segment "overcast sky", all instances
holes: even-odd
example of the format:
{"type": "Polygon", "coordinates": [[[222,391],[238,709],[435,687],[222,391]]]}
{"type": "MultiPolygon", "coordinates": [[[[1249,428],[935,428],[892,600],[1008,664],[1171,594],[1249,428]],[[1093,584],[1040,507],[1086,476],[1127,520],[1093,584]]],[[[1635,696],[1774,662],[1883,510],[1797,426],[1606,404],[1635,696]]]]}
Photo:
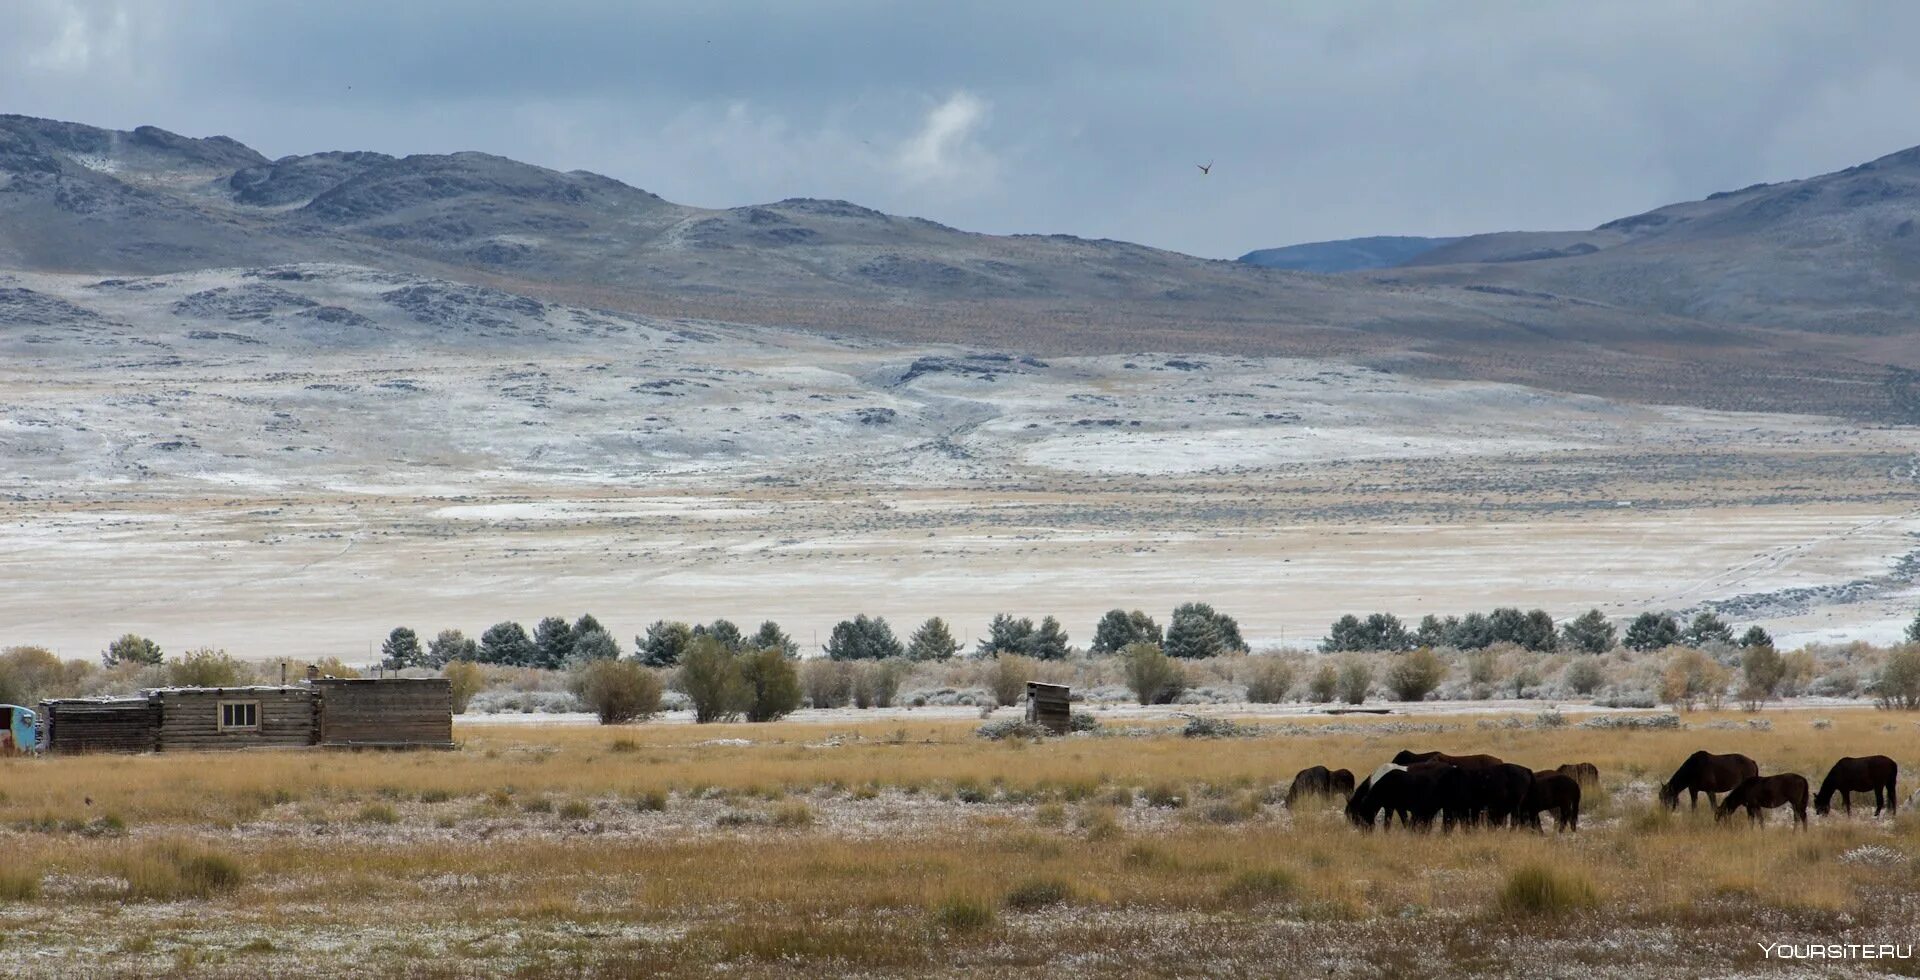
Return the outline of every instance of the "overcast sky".
{"type": "Polygon", "coordinates": [[[481,149],[548,166],[601,172],[683,203],[724,207],[796,196],[838,197],[975,230],[1112,236],[1219,258],[1266,246],[1351,236],[1580,227],[1717,190],[1839,169],[1920,142],[1920,5],[1906,2],[1391,3],[1242,0],[933,3],[854,0],[652,3],[629,0],[301,0],[7,0],[0,40],[0,110],[126,128],[148,123],[191,135],[229,134],[272,156],[342,148],[404,153],[481,149]]]}

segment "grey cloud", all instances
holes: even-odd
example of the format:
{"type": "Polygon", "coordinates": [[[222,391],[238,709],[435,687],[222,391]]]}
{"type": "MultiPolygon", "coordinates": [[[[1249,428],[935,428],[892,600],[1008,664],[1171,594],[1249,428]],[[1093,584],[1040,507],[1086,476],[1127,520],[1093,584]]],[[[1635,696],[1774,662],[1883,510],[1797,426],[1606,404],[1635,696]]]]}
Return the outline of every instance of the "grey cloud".
{"type": "Polygon", "coordinates": [[[835,196],[979,230],[1058,232],[1117,237],[1218,257],[1289,242],[1367,234],[1440,234],[1511,228],[1577,227],[1713,190],[1831,170],[1920,142],[1920,78],[1907,49],[1920,27],[1920,7],[1879,3],[1277,4],[1255,0],[1199,4],[994,2],[957,5],[826,0],[816,3],[427,2],[233,3],[210,0],[22,0],[0,49],[0,108],[117,126],[151,123],[194,134],[227,133],[274,155],[343,147],[409,152],[483,149],[555,167],[595,169],[689,204],[728,205],[795,195],[835,196]],[[1218,162],[1205,179],[1192,164],[1218,162]]]}

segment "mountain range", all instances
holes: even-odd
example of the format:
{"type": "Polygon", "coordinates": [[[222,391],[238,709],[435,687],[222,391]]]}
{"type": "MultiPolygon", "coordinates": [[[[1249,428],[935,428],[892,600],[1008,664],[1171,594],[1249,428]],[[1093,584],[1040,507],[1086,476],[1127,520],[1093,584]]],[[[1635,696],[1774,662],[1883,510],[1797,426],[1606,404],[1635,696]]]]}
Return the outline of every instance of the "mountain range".
{"type": "MultiPolygon", "coordinates": [[[[724,210],[687,207],[596,173],[554,171],[479,152],[398,157],[372,152],[330,152],[270,159],[228,137],[189,138],[148,126],[127,132],[21,116],[0,116],[0,287],[8,270],[132,276],[320,261],[454,280],[545,300],[626,313],[809,329],[871,339],[950,343],[1039,354],[1180,351],[1330,357],[1406,374],[1504,381],[1619,398],[1722,408],[1817,412],[1891,421],[1920,421],[1920,231],[1920,149],[1903,151],[1835,174],[1742,189],[1621,219],[1584,232],[1507,232],[1432,243],[1392,265],[1330,275],[1199,258],[1124,242],[1055,235],[986,236],[838,201],[801,198],[724,210]]],[[[0,330],[36,301],[20,289],[0,291],[0,330]]]]}

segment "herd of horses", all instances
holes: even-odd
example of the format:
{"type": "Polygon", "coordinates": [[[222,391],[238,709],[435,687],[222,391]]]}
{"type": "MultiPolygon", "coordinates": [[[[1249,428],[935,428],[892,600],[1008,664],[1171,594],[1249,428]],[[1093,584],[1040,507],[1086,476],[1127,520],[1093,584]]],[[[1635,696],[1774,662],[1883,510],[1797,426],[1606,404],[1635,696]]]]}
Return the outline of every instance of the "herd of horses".
{"type": "MultiPolygon", "coordinates": [[[[1313,800],[1344,796],[1346,817],[1362,829],[1389,828],[1397,816],[1403,829],[1431,829],[1437,819],[1443,829],[1511,826],[1542,830],[1541,813],[1552,814],[1558,831],[1577,832],[1582,789],[1599,785],[1599,768],[1586,762],[1564,764],[1552,769],[1532,770],[1487,754],[1462,755],[1404,750],[1356,784],[1351,771],[1315,765],[1296,773],[1285,802],[1290,809],[1313,800]]],[[[1689,794],[1690,808],[1697,809],[1699,796],[1705,794],[1717,820],[1724,821],[1743,808],[1753,823],[1763,823],[1765,809],[1789,806],[1799,827],[1807,826],[1808,780],[1795,772],[1761,776],[1756,762],[1745,755],[1696,752],[1689,756],[1659,789],[1659,801],[1671,810],[1677,809],[1682,792],[1689,794]]],[[[1813,802],[1816,814],[1827,815],[1837,794],[1846,813],[1852,814],[1852,793],[1873,793],[1876,816],[1897,811],[1897,763],[1884,755],[1842,758],[1831,768],[1813,802]]]]}

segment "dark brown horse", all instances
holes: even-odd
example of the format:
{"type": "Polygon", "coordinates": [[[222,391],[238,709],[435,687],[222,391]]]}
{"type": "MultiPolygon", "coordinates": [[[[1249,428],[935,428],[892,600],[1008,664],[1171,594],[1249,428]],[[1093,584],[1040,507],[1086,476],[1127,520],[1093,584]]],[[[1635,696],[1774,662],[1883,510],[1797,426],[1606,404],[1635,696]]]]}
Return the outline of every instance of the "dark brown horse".
{"type": "Polygon", "coordinates": [[[1456,756],[1436,751],[1416,753],[1409,750],[1402,750],[1393,757],[1392,762],[1401,765],[1410,765],[1428,762],[1437,762],[1449,764],[1464,769],[1483,769],[1503,765],[1504,761],[1497,757],[1485,754],[1456,756]]]}
{"type": "Polygon", "coordinates": [[[1316,765],[1302,770],[1293,777],[1286,799],[1286,805],[1290,808],[1311,796],[1328,797],[1337,793],[1346,796],[1351,796],[1355,788],[1353,773],[1345,769],[1330,770],[1323,766],[1316,765]]]}
{"type": "Polygon", "coordinates": [[[1740,754],[1717,755],[1703,751],[1697,751],[1688,757],[1659,791],[1659,799],[1671,809],[1677,809],[1680,793],[1684,790],[1690,793],[1690,808],[1697,808],[1698,796],[1703,793],[1708,795],[1710,807],[1718,804],[1717,794],[1731,791],[1744,780],[1758,775],[1758,767],[1754,760],[1740,754]]]}
{"type": "Polygon", "coordinates": [[[1515,819],[1524,819],[1536,832],[1541,830],[1539,814],[1544,811],[1552,811],[1556,817],[1556,829],[1560,831],[1577,831],[1581,796],[1581,781],[1564,771],[1569,767],[1563,766],[1558,769],[1536,771],[1530,789],[1515,819]]]}
{"type": "Polygon", "coordinates": [[[1884,810],[1891,816],[1897,813],[1897,764],[1887,756],[1875,755],[1866,757],[1845,757],[1835,763],[1825,778],[1814,802],[1816,814],[1826,815],[1830,812],[1832,797],[1839,792],[1845,812],[1851,814],[1850,793],[1871,791],[1874,797],[1876,817],[1884,810]]]}
{"type": "Polygon", "coordinates": [[[1598,768],[1594,764],[1583,762],[1559,765],[1554,771],[1572,778],[1582,786],[1598,786],[1600,780],[1598,768]]]}
{"type": "Polygon", "coordinates": [[[1809,782],[1799,774],[1789,773],[1763,777],[1755,776],[1747,778],[1732,791],[1716,810],[1716,820],[1725,821],[1736,809],[1745,808],[1751,821],[1756,824],[1763,823],[1762,809],[1791,805],[1795,822],[1804,829],[1808,825],[1807,808],[1809,792],[1809,782]]]}

